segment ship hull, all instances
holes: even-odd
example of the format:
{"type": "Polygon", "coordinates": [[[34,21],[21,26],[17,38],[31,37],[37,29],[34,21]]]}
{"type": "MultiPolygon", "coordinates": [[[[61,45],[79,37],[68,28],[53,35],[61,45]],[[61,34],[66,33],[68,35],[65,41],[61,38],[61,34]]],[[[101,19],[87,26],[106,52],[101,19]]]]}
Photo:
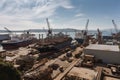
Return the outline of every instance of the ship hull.
{"type": "Polygon", "coordinates": [[[5,50],[8,49],[6,50],[11,49],[15,49],[19,48],[19,43],[1,43],[1,44],[4,50],[5,48],[5,50]]]}
{"type": "MultiPolygon", "coordinates": [[[[52,44],[44,46],[38,47],[37,50],[41,53],[39,57],[42,58],[49,57],[53,55],[55,54],[53,53],[59,53],[58,52],[63,50],[67,47],[70,47],[71,45],[72,38],[68,38],[67,40],[61,42],[57,42],[54,44],[52,44]]],[[[59,54],[56,55],[58,56],[59,54]]]]}
{"type": "Polygon", "coordinates": [[[17,42],[14,42],[2,43],[1,44],[4,50],[5,48],[5,50],[18,49],[20,47],[24,47],[29,45],[30,44],[34,43],[38,40],[32,39],[28,40],[25,40],[17,42]]]}
{"type": "Polygon", "coordinates": [[[10,38],[9,34],[0,34],[0,41],[7,40],[11,39],[10,38]]]}

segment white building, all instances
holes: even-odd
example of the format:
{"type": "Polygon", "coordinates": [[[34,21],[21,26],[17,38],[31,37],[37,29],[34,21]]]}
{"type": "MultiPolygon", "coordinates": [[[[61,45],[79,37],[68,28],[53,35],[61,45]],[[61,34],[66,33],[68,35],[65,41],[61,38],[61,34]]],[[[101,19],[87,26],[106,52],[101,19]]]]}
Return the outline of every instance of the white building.
{"type": "Polygon", "coordinates": [[[91,44],[84,49],[84,53],[90,55],[94,55],[95,57],[95,59],[100,60],[101,60],[106,63],[116,64],[120,64],[120,51],[119,46],[115,45],[103,45],[95,44],[91,44]]]}

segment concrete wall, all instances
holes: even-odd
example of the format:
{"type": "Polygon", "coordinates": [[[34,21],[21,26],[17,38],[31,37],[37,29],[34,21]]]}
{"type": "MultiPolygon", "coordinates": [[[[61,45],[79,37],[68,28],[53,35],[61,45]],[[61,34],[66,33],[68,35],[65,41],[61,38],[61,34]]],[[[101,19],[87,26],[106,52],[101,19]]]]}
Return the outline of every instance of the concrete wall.
{"type": "Polygon", "coordinates": [[[105,63],[117,64],[120,64],[120,52],[107,51],[101,50],[85,49],[84,48],[84,52],[85,54],[94,55],[96,59],[103,59],[101,60],[105,63]]]}

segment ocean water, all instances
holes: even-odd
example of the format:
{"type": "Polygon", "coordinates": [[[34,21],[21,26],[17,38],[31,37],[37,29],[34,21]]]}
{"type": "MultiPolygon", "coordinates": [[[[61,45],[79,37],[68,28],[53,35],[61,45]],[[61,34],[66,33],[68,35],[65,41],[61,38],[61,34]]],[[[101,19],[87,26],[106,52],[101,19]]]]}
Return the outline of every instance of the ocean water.
{"type": "MultiPolygon", "coordinates": [[[[30,33],[35,34],[35,37],[39,39],[39,34],[42,35],[43,33],[43,38],[45,38],[47,34],[47,32],[32,32],[30,33]]],[[[75,38],[75,32],[63,32],[63,33],[68,35],[73,38],[75,38]]],[[[103,32],[102,33],[103,37],[105,35],[111,35],[111,33],[109,32],[105,32],[107,31],[103,32]]],[[[93,31],[94,32],[90,31],[89,34],[97,34],[97,32],[93,31]]],[[[18,33],[13,33],[16,34],[22,34],[22,32],[16,32],[18,33]]],[[[9,34],[5,32],[3,32],[5,33],[1,32],[0,33],[1,34],[9,34]]],[[[56,34],[60,32],[58,32],[53,32],[53,34],[56,34]]]]}
{"type": "MultiPolygon", "coordinates": [[[[36,37],[39,38],[39,34],[43,34],[43,38],[45,38],[47,34],[48,33],[42,32],[34,32],[33,35],[34,33],[36,37]]],[[[75,37],[75,32],[66,32],[68,33],[63,32],[63,33],[68,35],[73,38],[75,37]]],[[[58,32],[53,32],[53,34],[56,34],[60,32],[58,32]]]]}
{"type": "MultiPolygon", "coordinates": [[[[35,32],[32,34],[35,34],[37,38],[39,38],[39,34],[43,34],[43,38],[45,38],[47,34],[48,33],[42,32],[35,32]]],[[[74,39],[75,37],[75,32],[66,32],[68,33],[64,32],[63,33],[68,35],[74,39]]],[[[110,36],[112,34],[109,32],[102,32],[102,35],[105,36],[110,36]]],[[[96,32],[90,32],[87,34],[93,34],[93,35],[98,33],[96,32]]],[[[60,32],[58,32],[53,32],[53,34],[56,34],[60,32]]]]}

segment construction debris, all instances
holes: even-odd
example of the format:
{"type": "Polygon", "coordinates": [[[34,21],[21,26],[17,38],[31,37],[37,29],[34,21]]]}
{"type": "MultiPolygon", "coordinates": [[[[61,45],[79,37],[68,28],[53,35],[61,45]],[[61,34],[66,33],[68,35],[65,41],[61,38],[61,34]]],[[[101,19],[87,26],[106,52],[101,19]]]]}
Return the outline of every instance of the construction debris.
{"type": "Polygon", "coordinates": [[[16,59],[16,64],[21,66],[19,68],[22,72],[24,70],[25,71],[31,68],[32,68],[33,64],[34,64],[34,60],[35,60],[33,56],[27,55],[25,56],[20,56],[20,57],[16,59]]]}
{"type": "Polygon", "coordinates": [[[40,70],[40,69],[36,71],[33,71],[29,73],[27,73],[23,76],[24,80],[53,80],[51,76],[52,70],[51,68],[45,68],[47,69],[42,70],[44,69],[40,70]]]}

